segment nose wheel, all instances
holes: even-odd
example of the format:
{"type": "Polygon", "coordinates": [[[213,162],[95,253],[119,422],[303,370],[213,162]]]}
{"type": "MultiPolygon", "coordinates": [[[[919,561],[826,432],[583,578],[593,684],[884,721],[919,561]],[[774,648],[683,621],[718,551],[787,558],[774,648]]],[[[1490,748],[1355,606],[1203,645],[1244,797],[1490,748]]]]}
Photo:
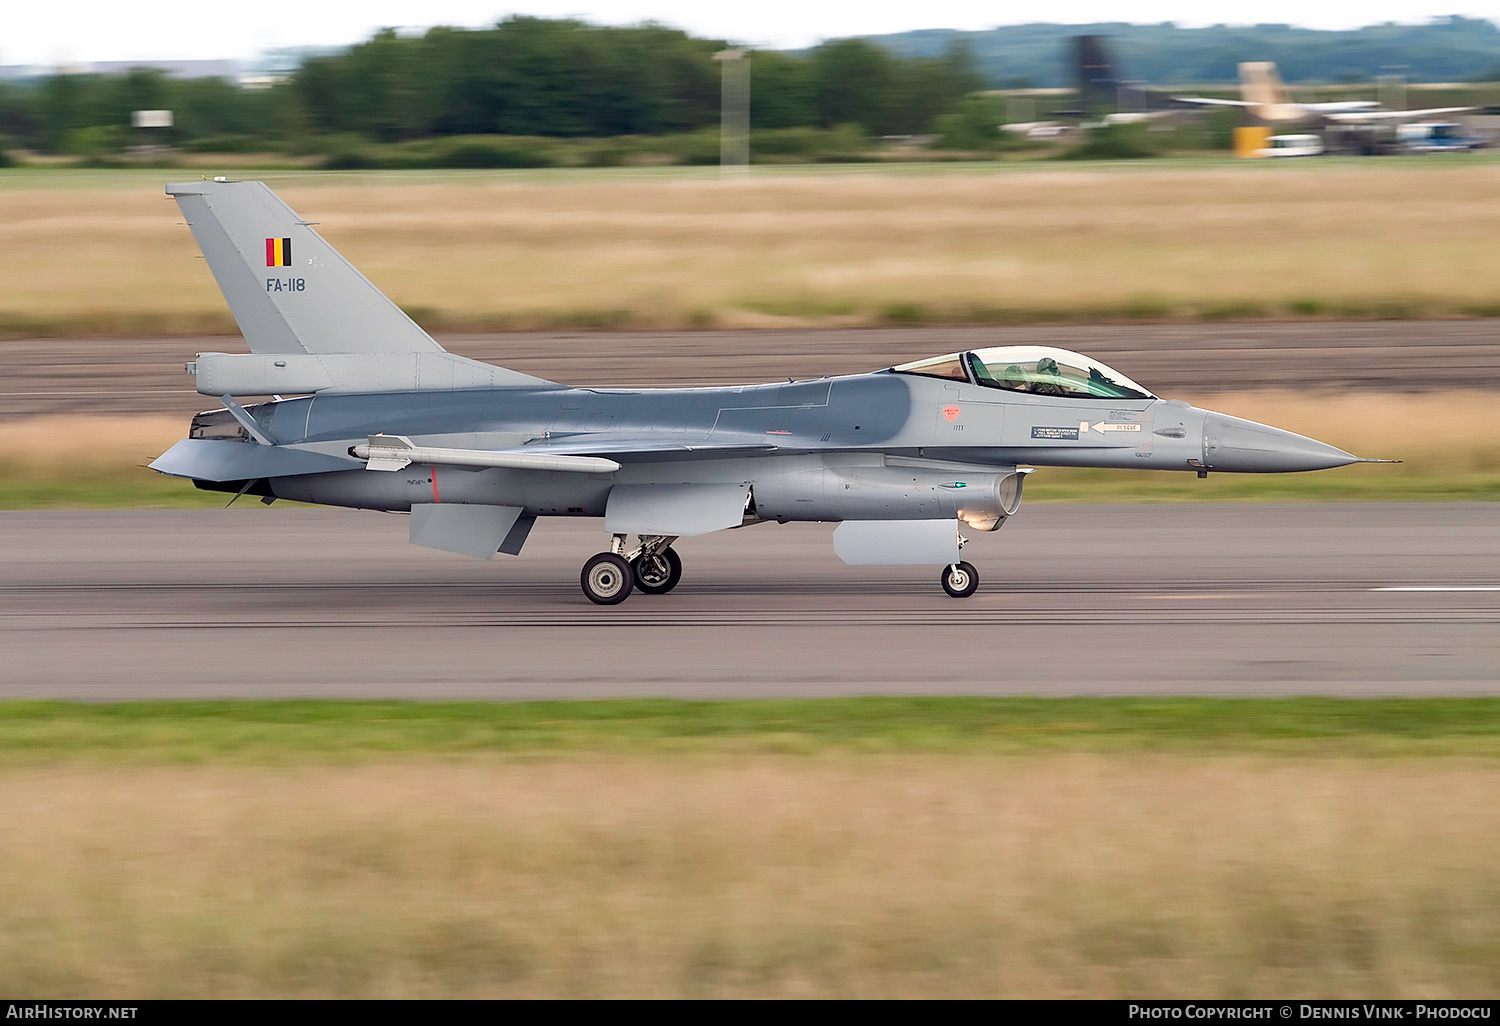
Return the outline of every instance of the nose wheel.
{"type": "Polygon", "coordinates": [[[941,578],[942,587],[948,595],[954,598],[966,598],[974,594],[979,585],[979,576],[975,567],[966,561],[961,561],[944,567],[941,578]]]}

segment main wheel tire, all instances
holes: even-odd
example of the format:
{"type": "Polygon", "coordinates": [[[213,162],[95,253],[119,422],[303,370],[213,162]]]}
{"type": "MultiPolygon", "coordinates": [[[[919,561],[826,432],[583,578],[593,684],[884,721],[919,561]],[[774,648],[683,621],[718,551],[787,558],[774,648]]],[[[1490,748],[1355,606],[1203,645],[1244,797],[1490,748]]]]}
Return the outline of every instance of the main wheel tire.
{"type": "Polygon", "coordinates": [[[949,596],[956,598],[965,598],[973,595],[979,585],[979,576],[975,566],[965,561],[944,567],[941,578],[942,586],[949,596]]]}
{"type": "Polygon", "coordinates": [[[622,556],[605,552],[591,557],[584,565],[580,578],[582,590],[591,601],[603,605],[617,604],[625,600],[633,589],[634,574],[629,563],[622,556]]]}
{"type": "Polygon", "coordinates": [[[675,588],[680,581],[682,573],[682,560],[673,548],[669,547],[653,557],[637,556],[630,564],[633,570],[635,587],[647,594],[664,594],[675,588]]]}

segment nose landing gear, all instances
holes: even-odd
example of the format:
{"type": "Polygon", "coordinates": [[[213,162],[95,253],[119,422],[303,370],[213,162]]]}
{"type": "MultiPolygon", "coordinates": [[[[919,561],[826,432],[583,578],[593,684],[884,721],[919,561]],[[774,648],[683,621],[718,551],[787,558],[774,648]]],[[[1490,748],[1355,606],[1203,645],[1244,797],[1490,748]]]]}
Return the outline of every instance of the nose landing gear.
{"type": "Polygon", "coordinates": [[[611,551],[597,554],[587,561],[580,576],[580,583],[586,597],[597,604],[608,605],[621,603],[637,588],[647,594],[663,594],[674,589],[681,579],[682,561],[672,546],[676,536],[640,536],[638,546],[633,550],[627,550],[626,535],[617,534],[612,537],[611,551]]]}
{"type": "Polygon", "coordinates": [[[965,560],[945,567],[941,577],[942,587],[949,596],[956,598],[966,598],[974,594],[979,585],[979,576],[976,568],[965,560]]]}

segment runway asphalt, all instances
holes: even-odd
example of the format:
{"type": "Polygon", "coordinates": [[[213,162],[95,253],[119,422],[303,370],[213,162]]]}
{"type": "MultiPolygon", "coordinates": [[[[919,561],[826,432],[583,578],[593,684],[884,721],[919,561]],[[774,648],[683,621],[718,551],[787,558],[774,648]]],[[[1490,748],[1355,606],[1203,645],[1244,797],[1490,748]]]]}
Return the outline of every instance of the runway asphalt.
{"type": "MultiPolygon", "coordinates": [[[[1170,397],[1259,388],[1333,390],[1356,389],[1414,391],[1500,388],[1500,334],[1491,320],[1442,321],[1234,323],[609,333],[526,333],[444,336],[439,340],[453,352],[569,384],[623,386],[740,384],[875,370],[929,355],[1000,344],[1048,344],[1097,356],[1158,393],[1170,397]]],[[[196,392],[182,365],[201,351],[246,352],[241,338],[183,338],[157,339],[25,339],[0,342],[6,374],[0,386],[0,419],[50,414],[190,414],[216,404],[196,392]]]]}
{"type": "Polygon", "coordinates": [[[871,694],[1114,695],[1500,695],[1500,504],[1027,506],[998,533],[974,537],[964,553],[982,573],[981,590],[971,600],[951,600],[940,590],[935,568],[845,568],[832,554],[829,525],[764,525],[679,542],[686,568],[681,587],[667,596],[634,595],[620,607],[595,607],[578,591],[578,569],[607,542],[599,521],[542,521],[521,557],[482,562],[409,546],[404,516],[245,504],[226,511],[0,512],[0,696],[85,699],[248,697],[558,698],[626,696],[740,697],[871,694]]]}

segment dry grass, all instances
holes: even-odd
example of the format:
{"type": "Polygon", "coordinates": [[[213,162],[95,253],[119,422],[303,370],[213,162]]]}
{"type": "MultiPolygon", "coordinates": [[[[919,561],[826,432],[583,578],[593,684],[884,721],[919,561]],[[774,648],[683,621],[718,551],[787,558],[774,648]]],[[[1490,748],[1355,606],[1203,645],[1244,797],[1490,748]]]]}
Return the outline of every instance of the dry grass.
{"type": "MultiPolygon", "coordinates": [[[[1188,397],[1196,405],[1305,434],[1362,454],[1399,458],[1445,469],[1500,470],[1500,411],[1493,396],[1485,392],[1445,392],[1420,394],[1362,393],[1323,394],[1285,391],[1245,391],[1188,397]]],[[[65,468],[102,469],[152,459],[185,435],[186,418],[168,415],[116,416],[64,415],[0,422],[0,452],[16,466],[46,472],[65,468]]]]}
{"type": "Polygon", "coordinates": [[[176,507],[223,506],[230,496],[197,490],[190,482],[164,476],[143,468],[186,434],[186,418],[155,415],[151,416],[48,416],[0,422],[0,509],[155,506],[176,507]]]}
{"type": "Polygon", "coordinates": [[[1410,464],[1392,475],[1395,479],[1412,474],[1500,472],[1500,408],[1490,392],[1382,393],[1350,392],[1327,394],[1281,391],[1247,391],[1191,397],[1195,405],[1286,429],[1334,444],[1358,455],[1403,460],[1410,464]]]}
{"type": "Polygon", "coordinates": [[[48,416],[0,422],[0,476],[49,475],[70,471],[118,471],[151,461],[184,436],[188,426],[186,417],[162,415],[119,416],[66,415],[48,416]]]}
{"type": "Polygon", "coordinates": [[[1500,768],[1447,760],[1381,764],[1317,760],[1063,755],[1026,758],[820,757],[591,758],[321,769],[56,767],[0,774],[0,991],[38,997],[956,996],[1225,997],[1297,993],[1333,997],[1487,997],[1500,996],[1500,874],[1492,855],[1500,827],[1500,768]]]}
{"type": "Polygon", "coordinates": [[[1204,481],[1182,473],[1046,469],[1028,481],[1027,496],[1030,501],[1306,501],[1497,500],[1500,494],[1500,415],[1492,396],[1487,392],[1387,393],[1321,393],[1267,390],[1188,397],[1195,405],[1272,425],[1322,440],[1361,456],[1403,460],[1403,466],[1357,465],[1314,473],[1269,475],[1212,474],[1204,481]]]}
{"type": "MultiPolygon", "coordinates": [[[[1500,483],[1500,414],[1492,397],[1481,392],[1411,394],[1263,392],[1253,391],[1194,397],[1199,405],[1309,435],[1362,455],[1406,460],[1401,468],[1352,467],[1323,473],[1270,478],[1223,474],[1202,483],[1183,475],[1049,470],[1028,486],[1031,499],[1110,499],[1253,498],[1261,492],[1277,497],[1398,499],[1404,497],[1493,498],[1500,483]]],[[[0,423],[0,508],[39,505],[222,505],[224,496],[202,492],[139,469],[182,437],[186,426],[182,418],[163,416],[119,417],[52,416],[0,423]]]]}
{"type": "MultiPolygon", "coordinates": [[[[636,180],[570,178],[564,184],[484,178],[436,183],[329,185],[288,175],[277,187],[371,278],[428,324],[448,327],[765,325],[961,319],[1224,316],[1286,313],[1362,315],[1499,312],[1500,164],[1100,169],[930,175],[871,173],[763,178],[738,186],[679,178],[636,180]]],[[[0,314],[13,331],[62,329],[191,331],[226,323],[223,303],[174,206],[156,190],[100,187],[0,189],[0,314]]]]}

